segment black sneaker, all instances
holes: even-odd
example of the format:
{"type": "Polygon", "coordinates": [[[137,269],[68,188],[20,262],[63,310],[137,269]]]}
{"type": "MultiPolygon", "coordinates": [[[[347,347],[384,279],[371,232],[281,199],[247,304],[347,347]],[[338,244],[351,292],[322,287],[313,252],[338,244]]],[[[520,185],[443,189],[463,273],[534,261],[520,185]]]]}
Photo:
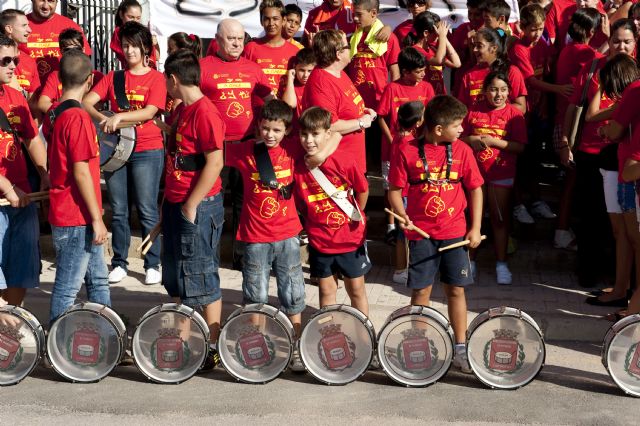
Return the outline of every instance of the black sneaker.
{"type": "Polygon", "coordinates": [[[217,348],[213,346],[210,346],[209,351],[202,367],[198,371],[199,373],[208,372],[214,369],[220,362],[220,357],[218,353],[217,348]]]}

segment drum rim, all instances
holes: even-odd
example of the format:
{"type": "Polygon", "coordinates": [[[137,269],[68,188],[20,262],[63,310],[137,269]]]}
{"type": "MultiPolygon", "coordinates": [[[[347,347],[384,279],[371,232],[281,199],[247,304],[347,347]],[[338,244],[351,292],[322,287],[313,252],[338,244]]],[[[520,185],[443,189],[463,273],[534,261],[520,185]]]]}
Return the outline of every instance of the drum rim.
{"type": "MultiPolygon", "coordinates": [[[[225,370],[229,374],[237,380],[249,384],[266,384],[276,379],[286,371],[293,355],[294,343],[295,336],[290,333],[277,317],[272,317],[261,311],[242,311],[242,307],[237,309],[229,316],[220,330],[218,341],[218,354],[220,358],[220,361],[225,370]],[[289,347],[290,349],[288,358],[283,369],[273,377],[266,380],[262,380],[258,381],[254,380],[249,380],[238,375],[229,368],[225,360],[224,351],[221,350],[220,342],[222,341],[223,334],[229,323],[243,314],[249,314],[251,313],[259,313],[268,316],[273,319],[278,326],[285,332],[289,341],[289,347]]],[[[288,317],[285,314],[284,316],[291,325],[291,330],[293,330],[293,326],[288,317]]],[[[273,308],[282,313],[282,311],[271,305],[263,304],[273,308]]],[[[255,306],[260,304],[251,304],[255,306]]]]}
{"type": "MultiPolygon", "coordinates": [[[[426,306],[428,313],[435,312],[445,319],[445,324],[442,324],[441,318],[433,317],[426,315],[424,309],[417,312],[398,316],[389,321],[387,321],[380,331],[377,338],[376,351],[378,355],[378,359],[383,370],[387,376],[397,383],[405,386],[418,388],[423,387],[427,387],[436,383],[446,375],[452,366],[454,351],[454,337],[451,325],[444,315],[432,308],[426,306]],[[384,343],[390,332],[384,333],[393,323],[403,318],[412,316],[413,315],[433,319],[441,325],[449,339],[451,356],[445,361],[446,367],[440,375],[434,380],[427,383],[407,383],[397,378],[395,374],[387,363],[386,357],[380,355],[381,344],[384,354],[384,343]]],[[[421,305],[407,305],[410,306],[419,306],[426,307],[421,305]]],[[[388,317],[390,318],[397,310],[388,317]]]]}
{"type": "MultiPolygon", "coordinates": [[[[104,169],[111,161],[114,157],[115,151],[116,153],[115,147],[112,153],[108,156],[104,162],[100,164],[100,170],[112,173],[118,170],[126,165],[132,153],[134,152],[137,145],[137,126],[133,126],[125,129],[132,129],[133,133],[133,138],[127,137],[132,144],[131,149],[127,149],[129,152],[127,160],[122,160],[118,159],[119,165],[115,168],[110,168],[107,170],[104,169]]],[[[114,133],[107,133],[110,134],[116,135],[117,139],[116,148],[120,142],[122,129],[118,129],[118,131],[114,133]]],[[[117,113],[110,110],[105,110],[100,112],[109,118],[117,113]]],[[[100,139],[98,139],[99,147],[100,145],[100,139]]],[[[94,120],[94,124],[100,124],[96,123],[94,120]]]]}
{"type": "MultiPolygon", "coordinates": [[[[527,385],[536,379],[546,364],[546,344],[540,328],[532,317],[523,311],[516,308],[508,307],[509,308],[518,310],[523,315],[517,315],[505,312],[499,315],[492,316],[488,316],[474,327],[473,332],[470,326],[467,331],[466,350],[469,364],[474,375],[481,383],[492,389],[509,390],[516,390],[527,385]],[[479,375],[471,361],[469,342],[474,332],[483,324],[498,317],[510,317],[522,320],[536,331],[540,339],[541,347],[541,361],[536,373],[523,382],[516,385],[507,386],[503,385],[499,385],[490,382],[479,375]]],[[[491,310],[487,310],[478,315],[476,319],[481,315],[489,312],[491,310]]]]}
{"type": "Polygon", "coordinates": [[[353,382],[357,380],[367,372],[373,358],[376,354],[376,335],[374,327],[368,316],[367,316],[359,310],[348,305],[340,304],[335,304],[331,305],[328,305],[320,309],[311,316],[303,328],[299,338],[296,343],[301,360],[307,372],[319,381],[328,385],[345,385],[353,382]],[[307,362],[305,362],[305,357],[301,343],[304,337],[309,324],[316,318],[328,312],[334,312],[332,311],[345,312],[355,317],[364,325],[368,332],[372,341],[371,350],[371,355],[369,361],[363,371],[351,380],[340,382],[330,382],[318,376],[317,374],[307,367],[307,362]]]}
{"type": "MultiPolygon", "coordinates": [[[[192,310],[192,312],[201,316],[196,310],[186,305],[174,303],[166,303],[155,306],[144,314],[139,321],[134,332],[131,343],[131,355],[138,370],[148,379],[159,384],[180,384],[190,379],[197,374],[198,371],[206,361],[209,351],[209,342],[210,336],[202,330],[202,326],[195,320],[196,316],[190,316],[185,312],[173,309],[161,309],[164,307],[174,307],[170,305],[182,306],[192,310]],[[139,338],[139,330],[144,323],[152,318],[152,316],[163,312],[172,312],[193,320],[200,330],[205,338],[204,347],[204,354],[203,361],[193,373],[187,377],[176,380],[158,379],[154,377],[141,367],[136,352],[136,347],[135,343],[139,338]]],[[[141,354],[139,358],[144,358],[141,354]]]]}
{"type": "Polygon", "coordinates": [[[619,334],[628,327],[629,327],[640,322],[640,314],[632,314],[634,315],[627,316],[621,319],[612,325],[607,332],[605,339],[611,334],[612,338],[607,342],[605,340],[606,348],[603,344],[603,352],[602,359],[603,365],[611,379],[612,379],[618,388],[622,390],[625,394],[636,397],[640,397],[640,391],[636,392],[630,391],[620,384],[622,383],[617,377],[617,375],[612,374],[609,359],[609,350],[612,343],[619,334]],[[632,320],[628,318],[634,318],[632,320]]]}
{"type": "Polygon", "coordinates": [[[30,317],[26,319],[23,315],[18,315],[20,319],[22,319],[24,323],[28,325],[34,335],[37,347],[37,351],[36,356],[32,364],[21,377],[10,382],[4,383],[0,383],[0,387],[12,386],[18,384],[29,376],[39,364],[45,353],[46,339],[42,325],[34,314],[24,308],[13,305],[5,305],[0,308],[0,312],[4,312],[16,316],[15,312],[24,312],[28,313],[30,317]],[[37,328],[33,326],[37,324],[37,328]]]}
{"type": "Polygon", "coordinates": [[[126,352],[127,347],[128,335],[125,327],[123,334],[116,333],[119,341],[120,353],[113,365],[104,374],[97,378],[87,380],[83,379],[73,378],[68,375],[63,373],[53,360],[51,356],[49,345],[53,334],[52,331],[57,325],[62,318],[75,312],[91,312],[108,321],[117,332],[120,331],[117,326],[111,318],[102,314],[100,310],[86,309],[85,306],[89,303],[107,308],[114,313],[117,318],[121,320],[115,311],[110,307],[92,302],[81,302],[70,307],[51,324],[46,340],[46,356],[50,364],[56,373],[65,379],[73,383],[95,383],[100,381],[111,374],[116,367],[120,364],[126,352]]]}

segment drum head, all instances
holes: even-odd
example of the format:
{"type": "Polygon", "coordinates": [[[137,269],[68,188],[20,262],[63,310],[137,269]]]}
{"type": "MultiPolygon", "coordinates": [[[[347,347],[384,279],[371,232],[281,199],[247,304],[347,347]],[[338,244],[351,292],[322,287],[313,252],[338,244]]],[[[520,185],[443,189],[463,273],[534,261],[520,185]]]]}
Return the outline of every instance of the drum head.
{"type": "Polygon", "coordinates": [[[606,352],[607,368],[610,375],[616,384],[625,392],[636,397],[640,397],[640,317],[632,323],[619,330],[612,340],[606,352]]]}
{"type": "Polygon", "coordinates": [[[271,381],[281,374],[287,367],[291,358],[293,337],[288,329],[282,323],[271,316],[261,312],[245,312],[232,317],[225,324],[221,331],[218,346],[221,362],[229,373],[241,381],[252,383],[263,383],[271,381]]]}
{"type": "Polygon", "coordinates": [[[453,350],[453,342],[452,333],[447,324],[425,315],[406,315],[395,319],[387,324],[381,331],[378,340],[378,355],[381,366],[390,378],[399,383],[408,386],[426,386],[435,382],[446,374],[452,362],[453,350]]]}
{"type": "Polygon", "coordinates": [[[142,373],[155,382],[164,383],[180,383],[192,377],[203,364],[208,352],[208,335],[202,328],[207,325],[198,313],[185,306],[160,311],[153,314],[145,316],[136,329],[132,343],[132,349],[135,362],[142,373]]]}
{"type": "Polygon", "coordinates": [[[545,349],[544,342],[537,327],[530,321],[513,315],[497,315],[486,320],[473,329],[470,328],[470,333],[467,344],[468,357],[471,368],[480,381],[493,388],[508,389],[514,389],[524,386],[534,379],[542,368],[545,358],[545,349]]]}
{"type": "Polygon", "coordinates": [[[40,325],[33,316],[23,309],[6,306],[0,309],[0,386],[16,384],[25,378],[36,366],[41,356],[44,338],[40,325]]]}
{"type": "MultiPolygon", "coordinates": [[[[112,157],[118,143],[119,137],[118,133],[107,133],[102,130],[102,127],[98,121],[94,120],[94,124],[96,128],[97,137],[99,142],[100,158],[100,166],[102,167],[112,157]]],[[[113,112],[109,111],[101,111],[105,116],[109,117],[113,115],[113,112]]]]}
{"type": "Polygon", "coordinates": [[[374,331],[370,322],[366,325],[361,318],[346,310],[337,310],[345,307],[338,307],[333,310],[324,310],[312,317],[304,328],[299,343],[300,354],[302,361],[309,373],[319,380],[328,384],[346,384],[352,382],[366,372],[372,359],[374,351],[374,331]]]}
{"type": "Polygon", "coordinates": [[[91,382],[100,380],[108,375],[120,361],[123,354],[123,333],[111,322],[97,311],[79,308],[70,310],[56,320],[52,325],[49,332],[47,343],[47,351],[48,357],[54,369],[61,375],[69,380],[76,382],[91,382]]]}

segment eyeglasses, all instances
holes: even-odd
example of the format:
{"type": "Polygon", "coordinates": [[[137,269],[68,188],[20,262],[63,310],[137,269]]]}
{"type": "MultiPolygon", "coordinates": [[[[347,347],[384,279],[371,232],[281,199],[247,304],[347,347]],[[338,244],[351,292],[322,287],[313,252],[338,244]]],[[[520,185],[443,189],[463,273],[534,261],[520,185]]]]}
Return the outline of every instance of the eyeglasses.
{"type": "Polygon", "coordinates": [[[408,7],[416,5],[421,6],[425,6],[427,3],[427,1],[425,0],[407,0],[407,5],[408,7]]]}
{"type": "Polygon", "coordinates": [[[19,66],[18,65],[20,61],[19,55],[15,57],[8,56],[0,58],[0,65],[1,67],[5,67],[9,66],[10,63],[13,62],[15,66],[19,66]]]}

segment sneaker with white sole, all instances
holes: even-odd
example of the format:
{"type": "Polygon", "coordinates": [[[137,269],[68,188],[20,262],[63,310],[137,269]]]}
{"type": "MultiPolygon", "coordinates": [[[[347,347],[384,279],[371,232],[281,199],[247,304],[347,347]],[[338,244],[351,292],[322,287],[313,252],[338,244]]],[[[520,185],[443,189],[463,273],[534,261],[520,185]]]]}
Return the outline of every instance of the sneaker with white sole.
{"type": "Polygon", "coordinates": [[[381,369],[381,366],[377,354],[374,354],[370,364],[368,368],[370,370],[377,370],[381,369]]]}
{"type": "Polygon", "coordinates": [[[534,224],[535,222],[534,218],[530,214],[527,210],[526,206],[524,204],[520,204],[515,206],[513,211],[513,215],[516,220],[521,223],[526,224],[534,224]]]}
{"type": "Polygon", "coordinates": [[[459,351],[454,355],[452,365],[459,369],[464,373],[469,374],[473,372],[470,366],[467,355],[466,351],[459,351]]]}
{"type": "Polygon", "coordinates": [[[575,240],[575,236],[572,234],[571,230],[564,230],[556,229],[554,239],[554,248],[568,250],[573,251],[577,251],[577,245],[575,240]]]}
{"type": "Polygon", "coordinates": [[[146,268],[145,276],[145,280],[144,284],[147,285],[151,285],[158,284],[162,281],[162,276],[161,272],[157,269],[151,268],[147,269],[146,268]]]}
{"type": "Polygon", "coordinates": [[[408,269],[402,269],[404,270],[395,271],[392,278],[392,281],[397,284],[405,285],[407,284],[408,276],[408,269]]]}
{"type": "Polygon", "coordinates": [[[119,266],[117,266],[109,273],[108,280],[109,283],[117,283],[123,280],[128,274],[127,270],[119,266]]]}
{"type": "Polygon", "coordinates": [[[547,203],[543,201],[535,201],[531,206],[531,214],[536,217],[546,219],[555,219],[557,216],[551,209],[547,203]]]}
{"type": "Polygon", "coordinates": [[[295,373],[302,373],[306,371],[306,369],[302,361],[299,352],[298,348],[294,348],[291,358],[289,366],[290,370],[295,373]]]}
{"type": "Polygon", "coordinates": [[[512,274],[507,265],[506,262],[498,262],[496,265],[496,274],[497,284],[502,285],[508,285],[512,284],[512,274]]]}

